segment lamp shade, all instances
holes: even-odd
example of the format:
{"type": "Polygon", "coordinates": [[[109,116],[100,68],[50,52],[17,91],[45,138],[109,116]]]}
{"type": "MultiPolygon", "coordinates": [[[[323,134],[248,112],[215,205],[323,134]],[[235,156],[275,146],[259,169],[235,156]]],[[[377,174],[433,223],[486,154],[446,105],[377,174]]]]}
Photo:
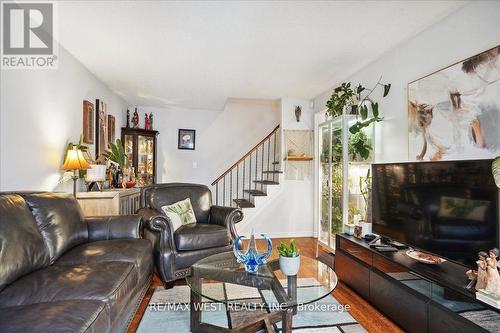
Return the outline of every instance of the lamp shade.
{"type": "Polygon", "coordinates": [[[65,159],[64,163],[61,168],[63,170],[85,170],[90,168],[90,166],[83,156],[82,151],[76,147],[72,147],[74,148],[70,150],[67,153],[66,159],[65,159]]]}

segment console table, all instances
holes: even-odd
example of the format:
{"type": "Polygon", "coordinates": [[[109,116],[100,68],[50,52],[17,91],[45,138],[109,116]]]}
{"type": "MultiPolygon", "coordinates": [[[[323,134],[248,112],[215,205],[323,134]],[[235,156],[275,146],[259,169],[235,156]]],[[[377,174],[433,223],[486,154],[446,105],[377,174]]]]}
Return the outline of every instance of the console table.
{"type": "Polygon", "coordinates": [[[343,235],[337,235],[334,267],[339,280],[346,284],[384,313],[407,332],[441,333],[460,332],[466,333],[481,332],[498,332],[500,328],[500,310],[475,299],[475,293],[466,289],[467,279],[465,275],[467,268],[459,264],[448,261],[438,265],[425,265],[408,257],[405,250],[389,253],[381,253],[369,247],[368,242],[351,236],[343,235]]]}
{"type": "Polygon", "coordinates": [[[140,207],[140,188],[131,188],[129,189],[114,189],[91,192],[78,192],[76,196],[85,216],[97,216],[124,215],[135,214],[140,207]]]}

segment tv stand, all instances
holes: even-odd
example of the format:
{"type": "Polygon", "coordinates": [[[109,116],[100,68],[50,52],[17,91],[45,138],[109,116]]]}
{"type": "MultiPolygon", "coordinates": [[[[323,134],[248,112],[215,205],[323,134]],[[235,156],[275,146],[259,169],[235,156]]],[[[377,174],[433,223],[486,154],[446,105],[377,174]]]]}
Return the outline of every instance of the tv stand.
{"type": "Polygon", "coordinates": [[[467,267],[448,261],[438,265],[426,265],[408,257],[405,249],[390,253],[382,253],[370,248],[370,243],[361,239],[345,235],[337,235],[334,267],[339,280],[350,287],[408,332],[440,333],[461,332],[465,333],[482,332],[497,332],[500,325],[500,310],[475,299],[475,293],[466,289],[468,281],[465,274],[467,267]]]}

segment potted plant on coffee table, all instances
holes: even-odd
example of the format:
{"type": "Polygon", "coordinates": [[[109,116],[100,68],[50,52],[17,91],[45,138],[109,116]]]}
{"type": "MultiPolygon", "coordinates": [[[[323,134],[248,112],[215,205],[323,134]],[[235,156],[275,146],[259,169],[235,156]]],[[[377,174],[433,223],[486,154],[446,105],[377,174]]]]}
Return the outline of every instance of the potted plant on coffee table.
{"type": "Polygon", "coordinates": [[[282,273],[288,276],[292,276],[297,275],[300,267],[300,255],[294,239],[292,239],[289,244],[282,243],[282,241],[278,247],[280,269],[282,273]]]}

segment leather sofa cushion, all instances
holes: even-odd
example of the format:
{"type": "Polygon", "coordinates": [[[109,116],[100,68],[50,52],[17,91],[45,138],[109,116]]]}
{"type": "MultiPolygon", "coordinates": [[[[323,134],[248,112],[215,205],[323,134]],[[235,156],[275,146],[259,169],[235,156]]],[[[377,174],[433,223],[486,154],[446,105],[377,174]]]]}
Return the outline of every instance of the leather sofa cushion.
{"type": "Polygon", "coordinates": [[[182,251],[187,251],[203,249],[230,245],[230,239],[227,228],[217,225],[201,223],[197,223],[195,224],[190,224],[184,225],[177,229],[174,234],[174,238],[177,250],[182,251]]]}
{"type": "Polygon", "coordinates": [[[49,264],[49,253],[32,215],[24,200],[21,196],[14,194],[0,195],[0,283],[0,290],[20,277],[49,264]]]}
{"type": "Polygon", "coordinates": [[[151,243],[147,240],[143,239],[117,239],[115,240],[98,241],[79,245],[67,252],[54,263],[54,265],[72,265],[102,262],[126,262],[134,264],[138,273],[145,278],[148,278],[153,268],[151,243]]]}
{"type": "Polygon", "coordinates": [[[170,205],[189,198],[191,202],[196,218],[196,222],[208,222],[210,208],[212,204],[211,193],[207,186],[195,184],[171,183],[150,187],[146,193],[148,204],[151,208],[161,211],[163,206],[170,205]]]}
{"type": "Polygon", "coordinates": [[[223,247],[217,247],[213,248],[178,252],[175,259],[175,269],[178,270],[188,268],[198,261],[214,254],[229,252],[233,249],[231,245],[227,245],[223,247]]]}
{"type": "Polygon", "coordinates": [[[24,194],[23,196],[31,210],[40,231],[48,248],[51,262],[52,263],[64,253],[71,248],[88,240],[87,226],[83,223],[83,217],[81,209],[77,201],[70,194],[54,193],[39,193],[37,194],[24,194]]]}
{"type": "Polygon", "coordinates": [[[125,307],[137,284],[137,277],[133,264],[122,262],[103,262],[70,266],[58,266],[54,265],[34,272],[19,279],[0,292],[0,307],[7,307],[65,300],[101,300],[110,308],[111,321],[125,307]]]}
{"type": "Polygon", "coordinates": [[[110,326],[110,319],[109,310],[104,302],[100,301],[82,300],[69,300],[47,303],[42,303],[18,306],[0,309],[0,332],[7,333],[31,332],[35,331],[39,333],[61,333],[74,332],[97,333],[109,332],[110,326]]]}

